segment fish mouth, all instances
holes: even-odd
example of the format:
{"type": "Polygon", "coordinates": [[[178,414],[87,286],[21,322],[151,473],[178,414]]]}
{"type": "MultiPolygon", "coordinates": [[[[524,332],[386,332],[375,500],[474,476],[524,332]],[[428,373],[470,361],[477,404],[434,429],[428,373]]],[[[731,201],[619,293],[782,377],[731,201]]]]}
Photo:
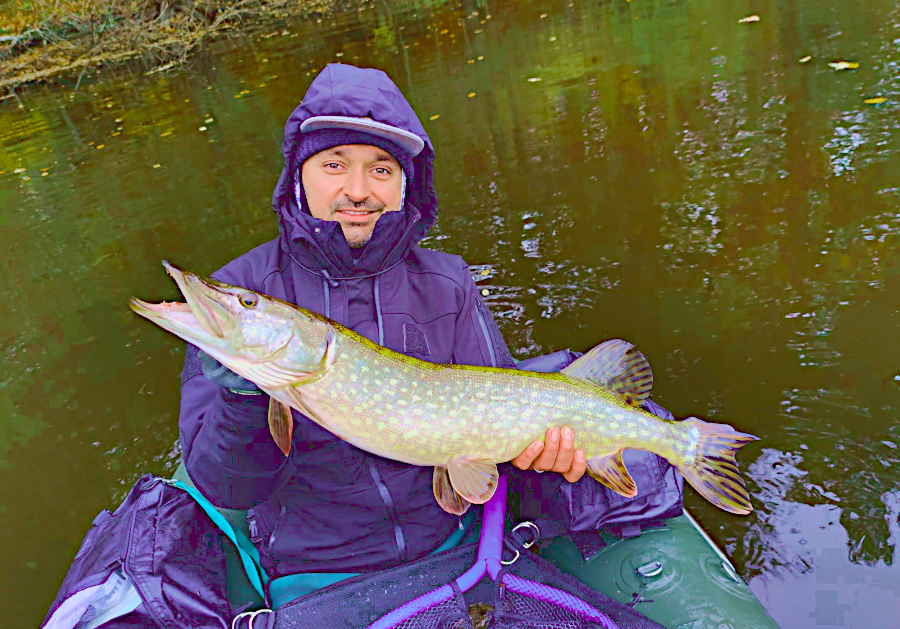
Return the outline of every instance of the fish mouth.
{"type": "Polygon", "coordinates": [[[235,314],[226,304],[224,298],[227,294],[209,280],[193,273],[180,270],[164,260],[162,263],[168,274],[174,279],[185,298],[189,307],[202,327],[210,334],[220,339],[224,339],[226,328],[231,328],[230,324],[235,314]]]}
{"type": "Polygon", "coordinates": [[[227,305],[224,297],[229,294],[217,286],[213,281],[190,272],[185,272],[165,261],[161,262],[167,272],[175,281],[188,303],[174,302],[151,303],[132,297],[129,304],[133,311],[182,338],[195,344],[209,346],[225,339],[226,332],[231,329],[235,314],[227,305]]]}

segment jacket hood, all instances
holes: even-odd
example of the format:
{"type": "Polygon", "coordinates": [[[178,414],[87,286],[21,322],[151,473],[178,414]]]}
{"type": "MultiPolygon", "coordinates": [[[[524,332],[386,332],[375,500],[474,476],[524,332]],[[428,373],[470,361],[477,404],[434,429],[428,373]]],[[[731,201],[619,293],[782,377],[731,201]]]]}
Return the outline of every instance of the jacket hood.
{"type": "Polygon", "coordinates": [[[273,207],[278,217],[283,248],[304,266],[310,264],[327,270],[332,276],[360,276],[384,270],[404,257],[410,248],[419,242],[436,222],[438,206],[433,180],[434,148],[421,123],[409,103],[387,74],[380,70],[330,63],[311,83],[301,104],[295,108],[286,123],[282,147],[284,166],[273,195],[273,207]],[[310,117],[327,115],[365,117],[414,133],[424,141],[424,148],[413,160],[413,172],[407,174],[406,193],[403,211],[383,214],[376,223],[372,238],[355,264],[338,223],[314,218],[298,206],[295,188],[296,174],[302,164],[298,162],[297,149],[303,136],[299,126],[310,117]]]}

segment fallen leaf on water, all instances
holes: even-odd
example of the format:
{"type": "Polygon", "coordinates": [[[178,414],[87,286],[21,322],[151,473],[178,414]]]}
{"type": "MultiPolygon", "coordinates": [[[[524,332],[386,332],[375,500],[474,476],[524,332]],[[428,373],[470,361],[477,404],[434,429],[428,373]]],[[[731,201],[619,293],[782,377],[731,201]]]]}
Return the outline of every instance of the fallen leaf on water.
{"type": "Polygon", "coordinates": [[[469,98],[471,98],[476,96],[476,93],[474,92],[470,92],[468,95],[469,98]]]}
{"type": "Polygon", "coordinates": [[[800,63],[805,63],[809,62],[812,58],[812,56],[808,56],[805,56],[800,59],[799,60],[800,63]]]}
{"type": "Polygon", "coordinates": [[[490,270],[488,269],[483,269],[480,274],[483,276],[491,275],[490,274],[490,270]]]}
{"type": "Polygon", "coordinates": [[[880,104],[885,102],[888,100],[884,97],[873,97],[875,98],[871,98],[864,100],[865,105],[866,104],[873,104],[871,105],[880,104]]]}
{"type": "Polygon", "coordinates": [[[437,119],[441,116],[439,114],[435,114],[430,117],[429,120],[433,120],[432,121],[437,119]]]}
{"type": "Polygon", "coordinates": [[[760,20],[760,17],[757,15],[752,15],[740,19],[739,18],[738,23],[743,23],[756,22],[760,20]]]}
{"type": "Polygon", "coordinates": [[[542,79],[537,77],[532,77],[527,79],[528,82],[533,83],[542,81],[542,79]]]}
{"type": "Polygon", "coordinates": [[[859,68],[860,64],[857,62],[840,61],[838,62],[832,62],[828,63],[829,67],[830,67],[836,70],[855,69],[859,68]]]}

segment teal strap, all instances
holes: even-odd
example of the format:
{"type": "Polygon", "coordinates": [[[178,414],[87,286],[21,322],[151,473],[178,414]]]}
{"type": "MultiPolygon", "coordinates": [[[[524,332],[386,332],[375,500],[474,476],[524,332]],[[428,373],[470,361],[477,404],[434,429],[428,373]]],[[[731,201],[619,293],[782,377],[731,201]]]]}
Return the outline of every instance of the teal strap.
{"type": "Polygon", "coordinates": [[[268,582],[268,577],[261,567],[259,554],[256,548],[243,532],[235,530],[231,524],[197,489],[187,486],[181,480],[166,482],[189,493],[212,520],[233,543],[238,553],[251,584],[257,592],[262,600],[265,600],[264,584],[268,582]]]}

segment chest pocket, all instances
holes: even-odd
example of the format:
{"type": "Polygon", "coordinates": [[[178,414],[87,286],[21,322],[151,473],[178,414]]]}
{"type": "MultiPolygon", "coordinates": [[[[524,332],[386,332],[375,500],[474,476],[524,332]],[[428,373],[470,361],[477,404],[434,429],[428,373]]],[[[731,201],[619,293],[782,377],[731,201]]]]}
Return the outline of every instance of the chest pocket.
{"type": "Polygon", "coordinates": [[[388,314],[384,315],[385,323],[385,345],[390,349],[429,362],[441,364],[449,364],[452,360],[452,354],[455,332],[455,314],[451,313],[426,323],[419,323],[406,314],[388,314]]]}

